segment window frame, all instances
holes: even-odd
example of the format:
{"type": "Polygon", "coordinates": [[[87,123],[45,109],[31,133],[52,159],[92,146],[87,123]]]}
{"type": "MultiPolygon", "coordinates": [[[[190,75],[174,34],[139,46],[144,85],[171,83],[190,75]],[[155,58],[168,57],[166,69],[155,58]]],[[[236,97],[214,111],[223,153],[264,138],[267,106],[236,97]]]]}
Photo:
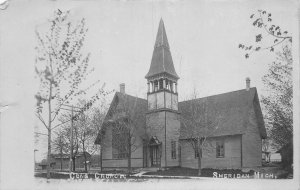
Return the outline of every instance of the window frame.
{"type": "Polygon", "coordinates": [[[225,156],[225,144],[224,140],[219,140],[217,141],[216,142],[216,158],[224,158],[225,156]]]}
{"type": "Polygon", "coordinates": [[[199,153],[198,149],[196,147],[194,150],[195,159],[199,157],[200,154],[199,153]]]}
{"type": "Polygon", "coordinates": [[[127,141],[126,136],[129,135],[127,130],[126,127],[125,127],[117,124],[112,126],[112,158],[115,159],[126,159],[128,158],[127,141]],[[119,141],[114,141],[114,138],[118,139],[122,139],[123,141],[123,143],[119,141]],[[114,143],[117,143],[123,145],[120,147],[115,147],[116,144],[114,143]]]}
{"type": "Polygon", "coordinates": [[[173,159],[177,159],[177,155],[175,154],[177,154],[176,147],[176,143],[177,145],[176,141],[171,141],[171,158],[173,159]]]}

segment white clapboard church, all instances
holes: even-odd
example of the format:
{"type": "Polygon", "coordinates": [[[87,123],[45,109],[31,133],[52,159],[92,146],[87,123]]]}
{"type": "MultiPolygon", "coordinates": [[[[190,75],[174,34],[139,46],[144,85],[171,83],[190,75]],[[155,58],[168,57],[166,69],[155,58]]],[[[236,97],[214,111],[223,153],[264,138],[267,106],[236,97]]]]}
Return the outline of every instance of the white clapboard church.
{"type": "Polygon", "coordinates": [[[184,167],[197,168],[199,152],[190,143],[195,134],[205,138],[205,146],[203,146],[201,164],[201,168],[240,168],[262,166],[262,139],[266,138],[266,131],[260,106],[257,89],[250,87],[250,79],[246,79],[246,88],[236,91],[186,101],[178,102],[178,93],[177,88],[179,77],[176,72],[174,66],[163,20],[160,21],[149,71],[146,75],[145,85],[148,85],[147,99],[138,98],[125,93],[125,84],[120,84],[120,92],[116,92],[95,143],[102,146],[102,168],[126,168],[130,157],[132,168],[155,167],[161,168],[174,167],[184,167]],[[203,121],[202,125],[192,124],[198,121],[203,121]]]}

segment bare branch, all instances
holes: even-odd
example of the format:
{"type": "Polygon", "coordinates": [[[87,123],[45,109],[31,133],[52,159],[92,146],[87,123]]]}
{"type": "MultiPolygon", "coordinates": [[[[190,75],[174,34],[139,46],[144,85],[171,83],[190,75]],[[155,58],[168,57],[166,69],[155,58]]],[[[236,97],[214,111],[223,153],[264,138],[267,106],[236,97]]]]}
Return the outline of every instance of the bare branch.
{"type": "Polygon", "coordinates": [[[38,118],[43,124],[46,128],[47,130],[48,128],[48,127],[43,119],[40,114],[41,113],[36,113],[36,115],[38,118]]]}

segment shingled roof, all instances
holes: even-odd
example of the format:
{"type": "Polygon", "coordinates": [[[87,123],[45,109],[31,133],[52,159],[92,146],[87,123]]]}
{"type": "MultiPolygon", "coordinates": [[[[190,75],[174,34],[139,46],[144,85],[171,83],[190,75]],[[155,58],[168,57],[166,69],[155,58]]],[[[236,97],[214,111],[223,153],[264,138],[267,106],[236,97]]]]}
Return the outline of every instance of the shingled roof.
{"type": "Polygon", "coordinates": [[[101,142],[102,138],[105,133],[106,128],[110,126],[110,123],[115,121],[120,118],[117,117],[122,117],[122,113],[121,116],[118,110],[126,110],[126,113],[131,119],[140,124],[140,128],[136,131],[140,134],[143,135],[145,127],[146,121],[147,104],[147,100],[118,92],[116,92],[109,109],[106,115],[99,134],[98,135],[95,141],[95,144],[101,144],[101,142]]]}
{"type": "MultiPolygon", "coordinates": [[[[217,129],[213,131],[211,137],[219,136],[243,134],[249,126],[248,123],[250,110],[254,108],[255,115],[257,119],[260,134],[262,138],[266,138],[266,132],[260,106],[256,88],[255,87],[248,90],[248,91],[244,89],[240,90],[217,95],[180,102],[179,103],[179,112],[181,112],[181,117],[192,114],[190,107],[195,105],[197,108],[197,113],[200,120],[202,115],[206,112],[209,118],[221,118],[217,129]]],[[[101,140],[105,132],[105,130],[115,118],[114,117],[116,110],[124,109],[128,109],[132,111],[130,115],[137,118],[141,124],[138,133],[142,135],[145,131],[144,130],[146,120],[147,104],[147,100],[116,92],[110,107],[103,123],[102,128],[96,139],[95,144],[101,144],[101,140]],[[126,102],[126,104],[122,104],[122,102],[126,102]]],[[[192,126],[183,119],[181,119],[180,135],[180,139],[189,139],[193,134],[192,126]]]]}
{"type": "Polygon", "coordinates": [[[164,73],[166,73],[172,76],[177,79],[179,78],[176,72],[174,67],[172,58],[168,41],[165,29],[163,20],[161,18],[159,25],[158,31],[157,33],[155,45],[153,53],[150,67],[149,71],[145,77],[145,78],[149,78],[156,75],[164,73]]]}
{"type": "MultiPolygon", "coordinates": [[[[245,89],[222,94],[207,97],[185,101],[179,103],[179,110],[182,114],[182,117],[193,114],[191,108],[192,106],[196,106],[199,117],[206,112],[208,116],[211,116],[215,118],[222,118],[218,120],[218,128],[215,124],[210,126],[215,128],[209,130],[213,132],[210,137],[219,136],[242,134],[246,132],[246,128],[250,126],[246,124],[248,123],[251,106],[254,106],[254,110],[258,123],[260,134],[262,138],[266,138],[266,131],[260,107],[256,88],[250,88],[249,91],[245,90],[245,89]]],[[[184,118],[181,121],[180,135],[180,139],[186,139],[191,137],[194,129],[190,122],[184,122],[184,118]]],[[[207,132],[207,129],[204,131],[207,132]]],[[[213,123],[212,121],[209,122],[213,123]]]]}

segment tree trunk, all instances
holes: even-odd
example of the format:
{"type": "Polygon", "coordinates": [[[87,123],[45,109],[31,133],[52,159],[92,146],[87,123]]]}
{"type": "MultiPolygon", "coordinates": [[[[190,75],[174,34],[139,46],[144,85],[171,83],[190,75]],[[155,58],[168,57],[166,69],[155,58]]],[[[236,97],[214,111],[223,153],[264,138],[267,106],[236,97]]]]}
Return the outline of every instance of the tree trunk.
{"type": "Polygon", "coordinates": [[[87,163],[86,160],[87,162],[86,158],[87,160],[86,155],[84,143],[83,141],[83,150],[84,158],[85,172],[87,172],[87,163]]]}
{"type": "Polygon", "coordinates": [[[75,156],[73,156],[72,161],[73,165],[72,168],[73,166],[72,171],[75,172],[76,171],[75,158],[75,156]]]}
{"type": "Polygon", "coordinates": [[[100,167],[100,171],[102,171],[102,146],[100,146],[100,161],[99,165],[100,167]]]}
{"type": "Polygon", "coordinates": [[[87,173],[87,162],[86,158],[87,160],[86,155],[84,152],[84,157],[85,161],[84,165],[85,163],[85,170],[87,173]]]}
{"type": "Polygon", "coordinates": [[[199,149],[198,150],[199,153],[198,158],[198,176],[201,176],[202,172],[201,171],[201,166],[202,152],[202,148],[201,148],[199,149]]]}
{"type": "Polygon", "coordinates": [[[63,155],[62,150],[62,146],[61,144],[60,151],[60,155],[61,159],[60,160],[61,164],[60,162],[61,168],[60,166],[62,172],[63,167],[62,164],[63,166],[63,155]]]}
{"type": "Polygon", "coordinates": [[[48,128],[48,146],[47,161],[47,179],[50,179],[50,174],[51,160],[50,162],[51,156],[51,130],[52,129],[48,128]]]}
{"type": "Polygon", "coordinates": [[[50,81],[49,97],[48,102],[48,146],[47,163],[47,179],[50,179],[50,169],[51,163],[50,159],[51,155],[51,122],[52,124],[51,119],[52,121],[51,114],[51,107],[52,91],[52,82],[50,81]]]}
{"type": "Polygon", "coordinates": [[[131,145],[129,142],[128,147],[128,173],[132,172],[131,171],[131,145]]]}

